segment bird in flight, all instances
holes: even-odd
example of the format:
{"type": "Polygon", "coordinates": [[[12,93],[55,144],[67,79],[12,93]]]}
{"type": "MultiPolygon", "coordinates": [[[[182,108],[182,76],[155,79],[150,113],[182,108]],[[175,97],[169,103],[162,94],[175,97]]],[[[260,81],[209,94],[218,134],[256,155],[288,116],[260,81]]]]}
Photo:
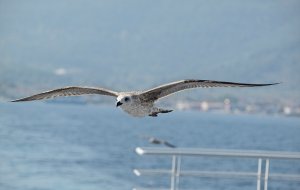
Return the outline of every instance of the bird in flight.
{"type": "Polygon", "coordinates": [[[166,84],[144,91],[118,92],[102,88],[86,87],[66,87],[52,90],[44,92],[20,99],[14,100],[11,102],[17,102],[38,100],[47,99],[65,96],[77,96],[91,94],[95,94],[102,95],[111,96],[116,98],[116,107],[120,107],[126,112],[132,116],[139,117],[150,116],[155,117],[162,113],[168,113],[172,111],[168,109],[158,108],[153,104],[159,99],[175,93],[181,91],[194,88],[200,88],[223,87],[251,87],[268,86],[277,84],[279,83],[259,84],[240,83],[219,81],[205,80],[199,80],[189,79],[187,80],[182,80],[166,84]]]}
{"type": "Polygon", "coordinates": [[[141,137],[147,139],[149,143],[154,144],[160,145],[164,145],[171,148],[176,148],[176,146],[172,144],[167,141],[153,137],[145,136],[141,137]]]}

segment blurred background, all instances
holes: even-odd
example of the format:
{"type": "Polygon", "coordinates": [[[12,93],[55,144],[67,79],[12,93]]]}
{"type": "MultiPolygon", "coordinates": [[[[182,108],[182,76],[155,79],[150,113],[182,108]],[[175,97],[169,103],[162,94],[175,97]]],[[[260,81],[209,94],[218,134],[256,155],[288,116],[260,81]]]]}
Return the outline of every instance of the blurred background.
{"type": "MultiPolygon", "coordinates": [[[[137,145],[149,145],[140,135],[151,135],[168,140],[177,146],[197,147],[282,150],[300,151],[300,142],[298,136],[300,132],[300,74],[300,2],[296,0],[281,1],[261,0],[243,1],[234,0],[226,1],[204,1],[200,0],[182,1],[163,0],[159,1],[133,0],[124,1],[118,0],[109,1],[101,0],[77,1],[61,0],[44,1],[32,0],[23,1],[11,0],[0,0],[0,189],[86,189],[130,189],[139,183],[130,170],[138,165],[145,166],[144,161],[132,152],[137,145]],[[8,103],[8,101],[42,91],[65,86],[100,86],[118,91],[143,90],[162,84],[183,79],[204,79],[251,83],[271,83],[278,82],[282,84],[263,88],[235,89],[200,89],[180,93],[159,102],[177,111],[154,119],[150,118],[136,119],[128,116],[118,109],[114,109],[114,100],[106,97],[90,96],[17,104],[8,103]]],[[[207,189],[224,189],[224,184],[217,185],[212,181],[206,184],[207,189]]],[[[287,183],[284,189],[295,189],[299,184],[287,183]]],[[[145,186],[150,186],[158,180],[143,181],[145,186]]],[[[242,189],[233,182],[227,189],[242,189]]],[[[251,187],[251,183],[242,183],[243,190],[251,187]]],[[[198,186],[185,183],[186,187],[193,189],[198,186]]],[[[300,169],[290,166],[294,170],[299,173],[300,169]]]]}
{"type": "Polygon", "coordinates": [[[191,1],[187,3],[166,0],[155,2],[131,0],[125,3],[121,1],[74,1],[61,0],[52,2],[38,1],[1,1],[0,20],[1,25],[0,36],[0,99],[8,100],[37,92],[67,85],[103,86],[117,90],[142,90],[171,81],[185,79],[202,79],[219,80],[254,83],[263,83],[282,82],[279,86],[255,89],[225,89],[200,90],[181,94],[180,99],[223,101],[226,97],[233,100],[246,101],[267,102],[271,100],[283,106],[299,105],[300,95],[300,77],[298,73],[300,69],[300,28],[299,15],[300,3],[296,1],[264,1],[239,2],[234,0],[226,2],[210,1],[191,1]]]}

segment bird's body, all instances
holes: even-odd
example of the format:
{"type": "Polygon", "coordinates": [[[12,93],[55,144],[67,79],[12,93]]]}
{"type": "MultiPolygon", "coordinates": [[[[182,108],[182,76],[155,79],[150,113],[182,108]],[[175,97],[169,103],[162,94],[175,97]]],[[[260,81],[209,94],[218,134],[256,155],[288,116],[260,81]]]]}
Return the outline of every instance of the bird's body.
{"type": "Polygon", "coordinates": [[[152,101],[144,101],[141,97],[142,91],[139,92],[129,92],[121,93],[117,98],[117,102],[121,103],[123,104],[119,105],[125,112],[133,116],[138,117],[151,116],[156,117],[158,113],[169,112],[172,110],[167,110],[155,107],[154,104],[156,102],[152,101]],[[127,103],[124,99],[129,98],[129,100],[127,103]]]}
{"type": "Polygon", "coordinates": [[[151,102],[144,102],[139,98],[139,94],[142,92],[128,92],[124,93],[121,93],[117,98],[117,102],[122,102],[122,100],[126,98],[126,97],[130,99],[130,102],[126,103],[125,104],[125,100],[120,106],[123,110],[124,111],[129,114],[136,117],[143,117],[148,115],[154,111],[154,102],[150,101],[151,102]]]}
{"type": "Polygon", "coordinates": [[[14,102],[29,101],[47,99],[53,98],[61,96],[76,96],[88,94],[97,94],[111,96],[116,98],[117,100],[116,106],[121,108],[127,113],[133,116],[138,117],[151,116],[156,117],[158,114],[171,112],[173,110],[169,110],[155,107],[154,102],[159,99],[180,91],[188,89],[202,87],[202,88],[219,87],[247,87],[266,86],[273,85],[279,83],[265,84],[256,84],[238,83],[218,81],[204,80],[182,80],[176,82],[170,83],[163,85],[157,87],[146,91],[122,92],[117,92],[109,90],[102,88],[80,87],[66,87],[45,92],[24,98],[12,101],[14,102]]]}

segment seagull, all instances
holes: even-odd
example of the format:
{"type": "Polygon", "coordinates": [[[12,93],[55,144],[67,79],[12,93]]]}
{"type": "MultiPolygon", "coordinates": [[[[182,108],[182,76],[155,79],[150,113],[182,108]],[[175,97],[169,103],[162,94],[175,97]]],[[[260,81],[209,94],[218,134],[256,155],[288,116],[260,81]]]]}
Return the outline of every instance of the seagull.
{"type": "Polygon", "coordinates": [[[102,88],[86,87],[79,87],[73,86],[69,87],[65,87],[44,92],[27,97],[11,101],[14,102],[32,101],[36,100],[49,99],[59,97],[87,95],[88,94],[94,94],[110,96],[116,98],[116,107],[120,107],[124,111],[130,115],[136,117],[143,117],[147,116],[156,117],[162,113],[168,113],[174,111],[168,109],[158,108],[153,104],[160,99],[175,93],[185,90],[195,88],[227,87],[252,87],[267,86],[274,85],[280,83],[258,84],[240,83],[219,81],[207,80],[201,80],[187,79],[165,84],[145,91],[118,92],[102,88]]]}
{"type": "Polygon", "coordinates": [[[153,137],[144,136],[143,138],[147,139],[149,143],[153,144],[164,145],[171,148],[176,148],[176,146],[164,140],[153,137]]]}

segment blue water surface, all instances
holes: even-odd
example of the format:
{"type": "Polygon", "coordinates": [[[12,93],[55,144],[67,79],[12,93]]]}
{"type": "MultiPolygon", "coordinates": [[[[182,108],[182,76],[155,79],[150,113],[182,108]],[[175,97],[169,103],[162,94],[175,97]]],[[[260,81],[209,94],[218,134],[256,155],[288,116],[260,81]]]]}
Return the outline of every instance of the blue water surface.
{"type": "MultiPolygon", "coordinates": [[[[172,159],[168,157],[138,156],[134,151],[137,146],[153,146],[140,136],[153,136],[167,140],[180,147],[231,149],[290,151],[300,152],[300,118],[290,117],[258,115],[235,115],[216,113],[204,113],[193,111],[177,111],[154,118],[134,118],[111,106],[60,104],[54,104],[37,102],[31,103],[0,103],[0,190],[7,190],[106,190],[131,189],[138,186],[151,187],[169,187],[170,176],[148,176],[136,177],[131,170],[135,168],[161,168],[170,169],[172,159]]],[[[208,158],[182,158],[182,169],[217,170],[234,171],[239,170],[257,172],[257,160],[243,160],[208,158]]],[[[256,180],[237,180],[182,177],[180,185],[181,189],[256,189],[256,180]]],[[[271,164],[270,171],[300,174],[300,161],[278,161],[271,164]]],[[[300,182],[270,181],[269,189],[299,189],[300,182]]]]}

